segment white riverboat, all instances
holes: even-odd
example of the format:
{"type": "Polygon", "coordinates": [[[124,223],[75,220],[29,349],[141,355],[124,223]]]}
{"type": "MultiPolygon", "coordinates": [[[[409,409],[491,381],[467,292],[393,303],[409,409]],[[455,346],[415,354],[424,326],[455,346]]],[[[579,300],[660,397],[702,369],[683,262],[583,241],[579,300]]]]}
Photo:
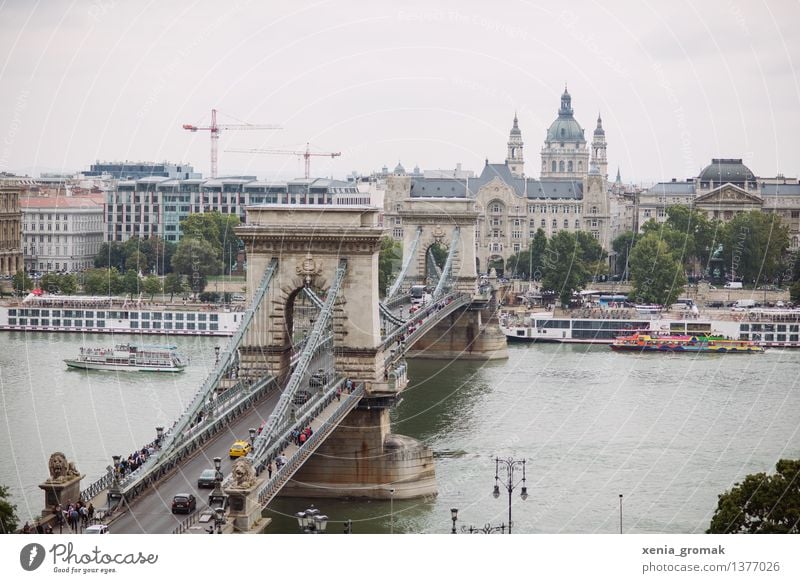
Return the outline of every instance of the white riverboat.
{"type": "Polygon", "coordinates": [[[640,314],[633,310],[576,310],[568,315],[556,315],[552,312],[533,312],[520,317],[505,314],[499,325],[509,341],[602,344],[611,344],[615,338],[636,333],[649,334],[678,334],[685,335],[720,334],[731,339],[754,342],[756,346],[773,347],[800,348],[800,311],[759,309],[747,311],[712,311],[708,314],[674,314],[667,312],[655,314],[640,314]]]}
{"type": "Polygon", "coordinates": [[[160,346],[125,344],[120,344],[110,348],[81,348],[79,357],[72,359],[64,359],[68,367],[90,370],[153,372],[181,372],[186,366],[186,359],[177,352],[177,346],[160,346]]]}

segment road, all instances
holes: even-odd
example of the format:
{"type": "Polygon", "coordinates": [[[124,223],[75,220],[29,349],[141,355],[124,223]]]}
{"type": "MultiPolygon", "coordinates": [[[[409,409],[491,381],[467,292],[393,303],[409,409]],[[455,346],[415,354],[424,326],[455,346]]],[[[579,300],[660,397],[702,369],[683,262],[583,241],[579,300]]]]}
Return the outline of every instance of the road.
{"type": "Polygon", "coordinates": [[[211,489],[197,489],[197,479],[204,469],[213,468],[213,458],[219,456],[222,460],[222,474],[228,476],[235,460],[230,460],[228,454],[231,444],[238,439],[249,440],[249,427],[258,428],[268,417],[277,403],[281,393],[276,390],[271,393],[256,406],[204,445],[194,456],[182,463],[172,475],[142,496],[136,499],[128,509],[110,524],[110,532],[120,534],[159,533],[170,533],[186,518],[186,514],[171,514],[171,503],[174,495],[180,493],[194,494],[197,499],[197,512],[208,507],[208,499],[211,489]]]}

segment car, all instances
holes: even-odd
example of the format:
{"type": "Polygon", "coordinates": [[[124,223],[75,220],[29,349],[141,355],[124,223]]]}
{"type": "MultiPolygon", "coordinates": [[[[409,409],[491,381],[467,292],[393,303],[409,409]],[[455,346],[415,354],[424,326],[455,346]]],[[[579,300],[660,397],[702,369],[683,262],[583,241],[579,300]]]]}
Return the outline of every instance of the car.
{"type": "Polygon", "coordinates": [[[301,389],[296,392],[293,398],[293,403],[296,405],[301,405],[307,402],[311,397],[311,392],[301,389]]]}
{"type": "Polygon", "coordinates": [[[232,459],[245,456],[250,452],[252,448],[251,444],[247,441],[243,440],[236,440],[230,448],[229,453],[230,458],[232,459]]]}
{"type": "Polygon", "coordinates": [[[235,301],[241,301],[241,302],[245,301],[245,297],[243,295],[239,294],[233,294],[232,296],[232,300],[235,301]]]}
{"type": "Polygon", "coordinates": [[[309,386],[317,388],[322,387],[328,383],[330,375],[323,369],[321,367],[317,372],[313,373],[309,381],[309,386]]]}
{"type": "Polygon", "coordinates": [[[108,526],[103,524],[96,524],[87,527],[84,531],[84,534],[109,534],[108,526]]]}
{"type": "Polygon", "coordinates": [[[192,513],[196,508],[196,499],[192,494],[182,493],[178,493],[173,498],[171,510],[173,514],[179,512],[192,513]]]}
{"type": "Polygon", "coordinates": [[[216,483],[215,477],[216,473],[214,469],[205,469],[198,478],[197,483],[197,488],[213,488],[216,483]]]}

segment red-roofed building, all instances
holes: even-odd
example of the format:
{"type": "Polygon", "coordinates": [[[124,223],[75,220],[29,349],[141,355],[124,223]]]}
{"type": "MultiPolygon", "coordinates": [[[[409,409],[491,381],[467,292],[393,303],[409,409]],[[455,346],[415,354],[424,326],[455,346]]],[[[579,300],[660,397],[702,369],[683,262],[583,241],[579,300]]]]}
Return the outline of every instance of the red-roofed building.
{"type": "Polygon", "coordinates": [[[92,267],[95,255],[99,252],[104,236],[103,216],[104,202],[104,195],[85,195],[87,196],[23,197],[19,200],[23,215],[23,252],[25,266],[28,272],[68,272],[79,271],[92,267]]]}

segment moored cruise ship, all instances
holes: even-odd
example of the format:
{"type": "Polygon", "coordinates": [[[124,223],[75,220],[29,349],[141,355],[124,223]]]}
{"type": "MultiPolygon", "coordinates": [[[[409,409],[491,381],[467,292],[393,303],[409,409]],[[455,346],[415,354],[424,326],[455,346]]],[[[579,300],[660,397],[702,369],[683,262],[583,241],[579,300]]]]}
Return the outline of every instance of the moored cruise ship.
{"type": "Polygon", "coordinates": [[[611,344],[615,338],[637,333],[656,335],[706,335],[719,334],[735,340],[752,341],[755,345],[765,347],[785,347],[800,348],[800,310],[781,310],[755,309],[747,311],[712,311],[708,314],[701,315],[661,313],[657,314],[640,314],[633,310],[579,310],[557,316],[552,312],[535,312],[515,321],[509,315],[501,320],[501,329],[509,341],[611,344]]]}
{"type": "Polygon", "coordinates": [[[128,333],[158,335],[232,336],[243,319],[243,311],[229,308],[218,309],[200,305],[167,305],[133,301],[124,301],[117,298],[43,296],[26,298],[23,302],[3,303],[0,307],[0,331],[80,332],[85,333],[128,333]]]}

